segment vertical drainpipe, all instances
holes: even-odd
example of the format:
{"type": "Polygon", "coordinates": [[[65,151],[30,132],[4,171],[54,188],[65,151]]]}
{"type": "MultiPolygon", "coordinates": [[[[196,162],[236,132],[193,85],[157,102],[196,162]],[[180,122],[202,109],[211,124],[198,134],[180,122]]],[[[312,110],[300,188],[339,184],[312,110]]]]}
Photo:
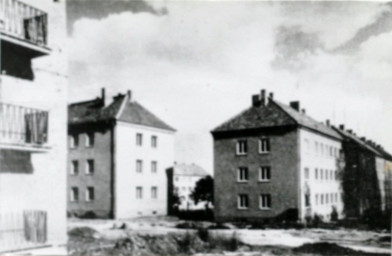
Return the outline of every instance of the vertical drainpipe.
{"type": "Polygon", "coordinates": [[[116,219],[116,202],[115,204],[116,199],[115,180],[115,140],[116,136],[115,131],[115,126],[116,124],[114,120],[110,125],[111,125],[110,132],[111,136],[110,141],[110,147],[111,167],[111,180],[110,189],[111,209],[111,214],[110,218],[116,219]]]}
{"type": "Polygon", "coordinates": [[[298,125],[296,135],[297,133],[297,169],[298,189],[298,194],[297,192],[298,198],[298,216],[301,222],[303,221],[302,216],[302,191],[301,186],[302,188],[301,171],[301,132],[300,125],[299,127],[298,125]]]}

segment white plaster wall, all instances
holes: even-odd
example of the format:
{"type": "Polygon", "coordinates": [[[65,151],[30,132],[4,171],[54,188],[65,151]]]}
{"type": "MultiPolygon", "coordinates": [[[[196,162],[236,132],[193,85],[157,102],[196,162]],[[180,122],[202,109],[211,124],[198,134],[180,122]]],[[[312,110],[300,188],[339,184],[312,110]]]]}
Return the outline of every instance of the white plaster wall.
{"type": "Polygon", "coordinates": [[[142,126],[135,125],[122,122],[118,122],[115,128],[115,216],[119,219],[141,216],[153,215],[154,210],[157,215],[167,215],[167,180],[166,169],[173,166],[174,160],[174,133],[168,131],[142,126]],[[136,162],[138,159],[143,160],[143,173],[136,173],[136,162]],[[136,136],[137,132],[143,134],[143,146],[136,146],[136,136]],[[158,187],[158,199],[151,199],[151,189],[152,185],[158,187]],[[143,186],[143,199],[136,199],[136,187],[143,186]],[[157,148],[151,148],[151,136],[158,136],[158,144],[157,148]],[[151,173],[151,161],[157,161],[157,173],[151,173]]]}
{"type": "Polygon", "coordinates": [[[48,212],[48,239],[50,243],[65,243],[67,238],[66,233],[66,153],[67,105],[67,70],[66,37],[65,1],[55,2],[51,0],[29,1],[22,1],[47,12],[49,20],[48,35],[48,42],[51,54],[33,60],[35,79],[31,81],[20,79],[1,74],[0,87],[1,102],[17,104],[28,107],[44,109],[49,111],[49,143],[50,149],[44,153],[32,153],[33,174],[0,174],[0,214],[7,213],[16,213],[25,210],[43,210],[48,212]]]}
{"type": "Polygon", "coordinates": [[[301,211],[301,218],[305,218],[305,199],[304,192],[305,182],[308,183],[310,190],[310,204],[312,217],[315,214],[323,215],[324,220],[329,220],[332,209],[332,205],[336,207],[340,218],[342,217],[343,205],[341,195],[342,189],[340,180],[331,179],[325,180],[325,170],[333,171],[337,170],[337,158],[334,156],[330,156],[329,151],[327,155],[325,152],[325,144],[330,147],[337,148],[338,152],[341,150],[341,142],[301,128],[299,132],[300,148],[300,171],[301,211]],[[325,203],[325,195],[324,198],[324,204],[320,204],[320,194],[332,194],[338,193],[338,201],[333,203],[329,200],[328,204],[325,203]],[[309,178],[305,180],[305,168],[309,168],[309,178]],[[320,143],[324,144],[324,154],[320,154],[320,143]],[[320,180],[320,169],[324,169],[324,178],[320,180]],[[318,154],[316,151],[315,142],[319,143],[318,154]],[[315,178],[315,169],[318,168],[318,179],[315,178]],[[318,204],[316,204],[316,194],[319,194],[318,204]]]}
{"type": "Polygon", "coordinates": [[[386,169],[387,164],[386,163],[385,159],[378,157],[376,157],[376,167],[377,175],[379,186],[381,197],[381,210],[385,210],[386,203],[385,187],[386,169]]]}

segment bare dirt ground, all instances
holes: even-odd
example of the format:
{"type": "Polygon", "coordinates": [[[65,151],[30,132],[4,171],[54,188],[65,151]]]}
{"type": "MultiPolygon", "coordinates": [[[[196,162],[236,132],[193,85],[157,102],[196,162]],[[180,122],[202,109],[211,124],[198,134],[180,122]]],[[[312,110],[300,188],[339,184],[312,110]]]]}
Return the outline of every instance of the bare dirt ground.
{"type": "MultiPolygon", "coordinates": [[[[223,230],[217,229],[211,229],[202,233],[194,229],[182,229],[176,228],[177,224],[184,222],[172,217],[145,217],[125,220],[90,220],[70,219],[68,223],[69,237],[68,248],[70,255],[190,255],[231,255],[235,256],[260,255],[391,255],[391,238],[390,233],[349,229],[338,229],[334,230],[322,229],[265,229],[261,230],[240,229],[230,225],[226,225],[232,228],[223,230]]],[[[209,222],[196,222],[197,227],[207,227],[214,224],[209,222]]]]}

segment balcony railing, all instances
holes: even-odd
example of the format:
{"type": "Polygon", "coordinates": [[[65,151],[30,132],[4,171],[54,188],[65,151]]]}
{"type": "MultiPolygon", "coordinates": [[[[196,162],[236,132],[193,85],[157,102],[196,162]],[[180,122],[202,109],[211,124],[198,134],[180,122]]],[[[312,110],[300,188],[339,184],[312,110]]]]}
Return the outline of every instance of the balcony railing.
{"type": "Polygon", "coordinates": [[[31,248],[41,247],[47,243],[47,212],[43,211],[33,210],[25,210],[27,211],[4,213],[0,214],[0,253],[10,251],[16,251],[31,248]]]}
{"type": "Polygon", "coordinates": [[[0,102],[0,147],[4,147],[6,145],[20,147],[25,147],[40,148],[44,147],[48,140],[48,123],[49,115],[48,111],[44,111],[32,108],[29,108],[0,102]]]}
{"type": "Polygon", "coordinates": [[[47,14],[43,11],[16,0],[0,0],[0,29],[1,33],[19,39],[38,45],[43,46],[47,46],[47,30],[48,26],[47,19],[47,14]]]}

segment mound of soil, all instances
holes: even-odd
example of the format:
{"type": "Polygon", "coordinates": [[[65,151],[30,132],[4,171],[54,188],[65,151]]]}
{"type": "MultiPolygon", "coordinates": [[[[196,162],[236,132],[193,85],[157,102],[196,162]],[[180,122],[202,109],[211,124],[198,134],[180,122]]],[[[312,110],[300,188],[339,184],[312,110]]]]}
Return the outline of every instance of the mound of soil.
{"type": "Polygon", "coordinates": [[[386,256],[389,254],[385,254],[369,253],[361,252],[348,248],[343,247],[333,243],[319,242],[321,243],[308,243],[301,246],[293,249],[293,252],[299,254],[305,254],[330,255],[335,255],[360,256],[386,256]]]}
{"type": "Polygon", "coordinates": [[[70,239],[76,239],[74,240],[81,239],[91,239],[93,240],[99,237],[99,233],[95,230],[91,228],[87,227],[76,227],[78,228],[74,228],[68,231],[68,235],[70,239]]]}

